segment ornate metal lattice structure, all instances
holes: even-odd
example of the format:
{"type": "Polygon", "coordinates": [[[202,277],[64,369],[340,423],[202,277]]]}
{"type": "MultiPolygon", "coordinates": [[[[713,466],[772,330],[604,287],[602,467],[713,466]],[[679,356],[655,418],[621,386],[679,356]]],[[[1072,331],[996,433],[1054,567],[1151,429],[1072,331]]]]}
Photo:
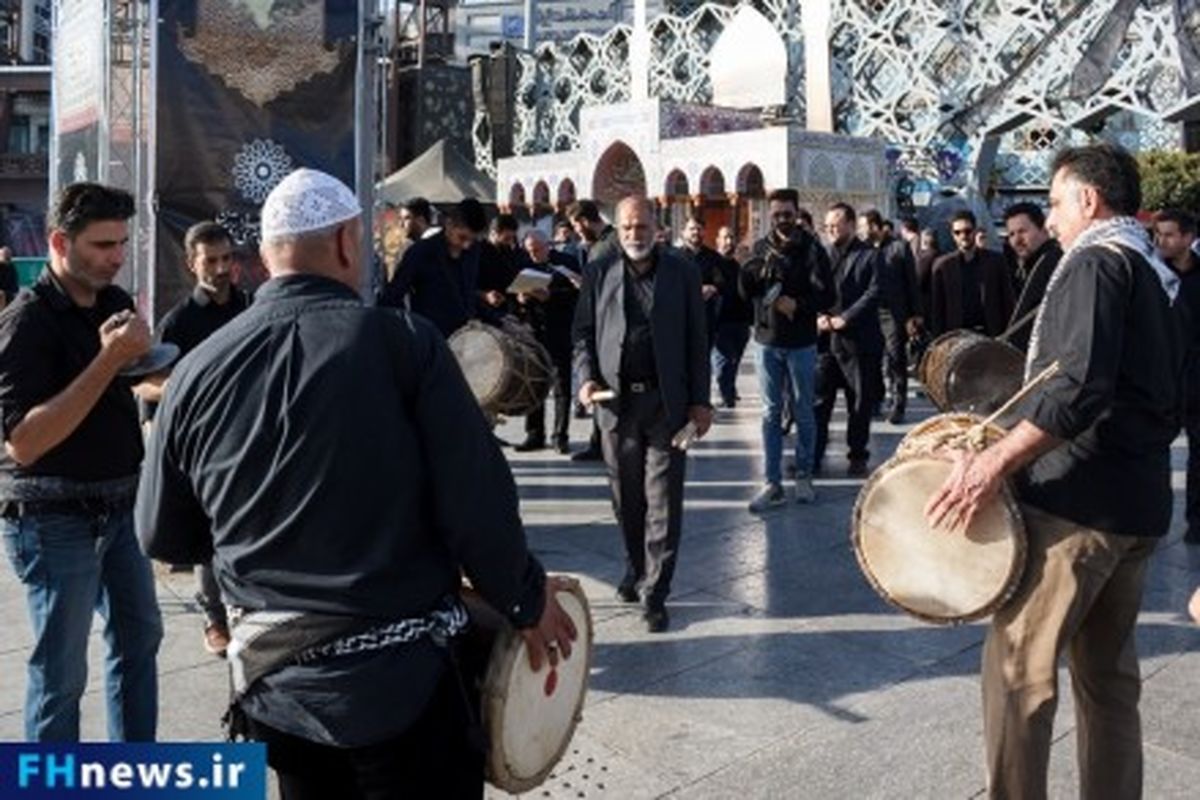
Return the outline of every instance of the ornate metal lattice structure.
{"type": "MultiPolygon", "coordinates": [[[[1172,0],[834,0],[830,38],[836,125],[840,132],[888,141],[893,173],[901,185],[940,188],[1016,189],[1044,185],[1049,151],[1063,143],[1097,133],[1136,149],[1180,146],[1180,126],[1162,121],[1164,113],[1200,88],[1189,83],[1200,28],[1200,3],[1172,0]]],[[[521,57],[515,151],[521,155],[577,148],[580,107],[624,101],[630,96],[629,26],[618,26],[602,37],[582,35],[564,44],[546,44],[521,57]]],[[[744,0],[740,3],[706,3],[685,16],[663,15],[650,23],[652,47],[649,81],[651,96],[685,102],[709,102],[708,55],[738,5],[751,4],[770,21],[786,43],[789,58],[788,115],[802,114],[804,101],[802,5],[794,0],[744,0]]]]}

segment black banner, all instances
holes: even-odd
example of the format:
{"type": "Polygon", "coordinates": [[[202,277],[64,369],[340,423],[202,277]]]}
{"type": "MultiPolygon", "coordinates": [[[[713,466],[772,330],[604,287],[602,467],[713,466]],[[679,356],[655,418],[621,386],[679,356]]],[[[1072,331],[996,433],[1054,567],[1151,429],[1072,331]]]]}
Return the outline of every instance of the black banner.
{"type": "Polygon", "coordinates": [[[215,219],[229,226],[239,244],[240,283],[251,289],[265,278],[257,258],[259,209],[268,192],[289,172],[302,166],[326,171],[354,187],[355,82],[358,3],[352,0],[165,0],[160,5],[156,89],[155,182],[157,201],[156,266],[157,292],[155,314],[157,319],[190,289],[182,247],[183,234],[194,222],[215,219]]]}

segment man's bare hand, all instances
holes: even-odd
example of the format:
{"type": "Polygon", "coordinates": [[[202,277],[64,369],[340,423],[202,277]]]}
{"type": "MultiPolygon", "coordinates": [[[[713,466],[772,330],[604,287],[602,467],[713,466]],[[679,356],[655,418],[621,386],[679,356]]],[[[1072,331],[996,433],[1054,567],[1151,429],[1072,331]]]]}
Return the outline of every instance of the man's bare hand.
{"type": "Polygon", "coordinates": [[[909,318],[906,322],[906,328],[908,336],[915,337],[919,335],[923,330],[924,324],[923,318],[919,316],[915,316],[909,318]]]}
{"type": "Polygon", "coordinates": [[[718,294],[719,290],[717,286],[710,284],[705,284],[701,286],[702,299],[707,302],[718,294]]]}
{"type": "Polygon", "coordinates": [[[925,508],[926,517],[931,527],[957,533],[965,533],[980,512],[996,498],[1002,488],[1005,476],[999,464],[986,450],[980,453],[958,450],[951,455],[954,466],[948,479],[929,500],[925,508]]]}
{"type": "Polygon", "coordinates": [[[793,318],[798,306],[795,299],[786,295],[780,295],[775,301],[773,306],[775,310],[787,317],[789,320],[793,318]]]}
{"type": "Polygon", "coordinates": [[[818,314],[816,321],[818,331],[823,333],[831,331],[830,317],[825,314],[818,314]]]}
{"type": "Polygon", "coordinates": [[[492,307],[499,307],[504,303],[505,295],[497,290],[491,290],[483,292],[482,296],[485,303],[492,307]]]}
{"type": "Polygon", "coordinates": [[[102,323],[99,330],[102,350],[109,352],[124,365],[145,355],[150,349],[152,340],[149,328],[144,320],[131,311],[124,311],[113,315],[102,323]]]}
{"type": "Polygon", "coordinates": [[[519,631],[527,647],[530,668],[535,672],[541,669],[543,661],[548,660],[552,668],[557,666],[560,657],[565,660],[570,657],[572,650],[572,643],[578,635],[573,621],[557,602],[557,592],[566,588],[568,584],[560,578],[547,578],[545,605],[542,615],[536,626],[519,631]]]}
{"type": "Polygon", "coordinates": [[[846,329],[847,324],[844,318],[840,316],[833,316],[829,317],[829,325],[831,330],[837,332],[846,329]]]}
{"type": "Polygon", "coordinates": [[[589,407],[593,405],[594,401],[592,397],[593,393],[598,391],[602,388],[597,382],[588,380],[584,382],[580,387],[578,391],[578,399],[581,404],[589,407]]]}
{"type": "Polygon", "coordinates": [[[695,405],[689,406],[687,412],[689,420],[695,425],[697,439],[701,438],[710,430],[713,420],[713,410],[710,406],[695,405]]]}

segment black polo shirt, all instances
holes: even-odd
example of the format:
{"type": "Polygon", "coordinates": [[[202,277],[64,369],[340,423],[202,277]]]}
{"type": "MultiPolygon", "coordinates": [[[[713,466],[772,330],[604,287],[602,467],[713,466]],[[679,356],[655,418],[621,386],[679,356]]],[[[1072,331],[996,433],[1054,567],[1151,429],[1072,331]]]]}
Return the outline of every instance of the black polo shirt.
{"type": "Polygon", "coordinates": [[[196,286],[190,295],[171,309],[161,322],[159,335],[161,341],[176,344],[180,349],[181,358],[247,307],[247,296],[239,289],[233,286],[226,304],[217,304],[210,294],[200,286],[196,286]]]}
{"type": "MultiPolygon", "coordinates": [[[[59,394],[90,364],[100,351],[100,324],[118,312],[135,309],[131,297],[119,287],[109,286],[99,292],[94,307],[86,308],[76,305],[48,268],[29,292],[23,292],[0,315],[0,421],[6,439],[32,409],[59,394]]],[[[30,466],[21,467],[0,450],[0,500],[31,499],[25,479],[51,477],[84,484],[133,477],[138,472],[144,449],[130,379],[116,378],[74,432],[30,466]]],[[[64,486],[64,496],[78,496],[78,491],[64,486]]]]}

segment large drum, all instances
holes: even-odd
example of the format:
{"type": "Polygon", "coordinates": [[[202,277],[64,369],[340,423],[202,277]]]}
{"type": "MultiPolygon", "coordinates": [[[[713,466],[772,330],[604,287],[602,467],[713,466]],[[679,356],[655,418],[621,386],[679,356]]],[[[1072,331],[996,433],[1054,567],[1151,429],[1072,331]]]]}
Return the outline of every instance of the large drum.
{"type": "Polygon", "coordinates": [[[485,412],[523,417],[543,406],[552,382],[552,363],[545,349],[530,335],[514,327],[504,329],[471,321],[451,335],[448,342],[472,392],[485,412]]]}
{"type": "Polygon", "coordinates": [[[925,352],[918,370],[918,376],[935,405],[942,411],[961,411],[986,414],[996,410],[1023,386],[1024,358],[1020,351],[1005,342],[965,330],[955,330],[937,337],[925,352]]]}
{"type": "Polygon", "coordinates": [[[590,668],[593,632],[588,602],[577,580],[557,576],[560,587],[555,597],[574,623],[577,633],[571,656],[552,668],[545,662],[537,673],[531,671],[523,638],[503,618],[468,589],[463,595],[472,616],[474,642],[484,641],[487,646],[480,693],[482,721],[489,745],[486,767],[487,781],[513,795],[529,791],[544,782],[567,749],[582,713],[590,668]]]}
{"type": "Polygon", "coordinates": [[[1026,546],[1025,524],[1009,488],[1003,488],[997,500],[982,510],[964,534],[930,529],[923,507],[951,473],[951,462],[926,453],[913,452],[895,457],[877,469],[860,492],[853,514],[852,541],[859,564],[871,585],[887,602],[918,618],[936,624],[960,624],[986,617],[1004,605],[1014,592],[1024,569],[1026,546]]]}

